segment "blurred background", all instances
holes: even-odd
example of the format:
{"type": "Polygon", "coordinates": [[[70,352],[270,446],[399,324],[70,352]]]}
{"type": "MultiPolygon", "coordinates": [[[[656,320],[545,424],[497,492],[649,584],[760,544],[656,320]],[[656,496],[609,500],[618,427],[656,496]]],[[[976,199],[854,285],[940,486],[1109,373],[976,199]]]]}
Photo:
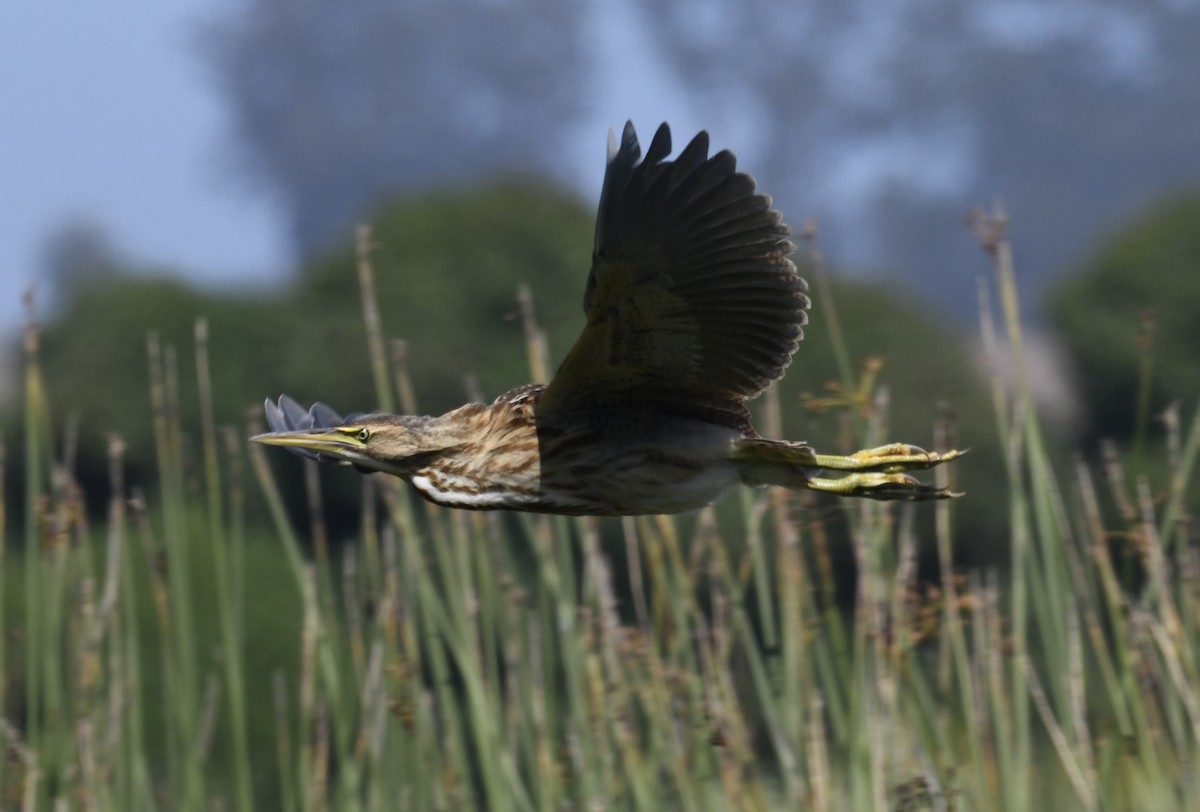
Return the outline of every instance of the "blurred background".
{"type": "MultiPolygon", "coordinates": [[[[342,568],[374,534],[370,480],[342,468],[321,471],[325,523],[307,512],[302,465],[284,452],[269,455],[304,550],[289,557],[266,511],[242,441],[260,426],[262,399],[284,393],[351,413],[376,406],[356,270],[354,227],[367,222],[384,332],[405,344],[420,410],[434,414],[529,381],[529,359],[515,292],[527,283],[554,362],[582,327],[581,301],[608,132],[633,119],[644,142],[667,120],[679,149],[702,127],[756,177],[795,229],[815,220],[832,296],[817,295],[804,342],[779,390],[784,435],[841,454],[859,447],[864,424],[886,439],[933,445],[938,421],[971,454],[949,467],[965,497],[950,509],[956,571],[1004,570],[1021,492],[1009,486],[996,411],[1013,408],[980,347],[980,290],[990,290],[991,266],[964,221],[969,207],[1001,201],[1009,214],[1033,379],[1055,471],[1113,441],[1129,478],[1162,497],[1179,453],[1168,429],[1195,412],[1200,391],[1200,3],[1193,0],[892,0],[457,0],[317,4],[264,0],[179,0],[161,4],[5,3],[0,11],[0,438],[9,563],[0,562],[0,714],[37,734],[42,672],[54,675],[61,634],[38,621],[37,572],[52,574],[46,606],[76,605],[56,527],[69,520],[84,561],[97,561],[109,484],[108,437],[124,438],[124,486],[172,548],[166,574],[193,583],[197,634],[177,647],[196,684],[173,686],[157,663],[146,668],[147,725],[150,770],[169,774],[160,740],[197,750],[201,683],[243,645],[247,734],[259,801],[290,785],[275,775],[272,673],[297,686],[305,596],[286,572],[301,560],[342,568]],[[207,515],[194,326],[206,319],[211,382],[228,504],[237,631],[224,634],[220,520],[207,515]],[[52,436],[42,433],[41,391],[22,382],[22,295],[32,289],[52,436]],[[172,393],[164,410],[183,419],[181,438],[154,423],[149,367],[172,393]],[[182,713],[153,710],[171,696],[182,713]]],[[[787,499],[809,558],[830,559],[843,606],[852,600],[856,564],[848,542],[860,505],[800,495],[787,499]]],[[[139,593],[124,598],[142,632],[146,663],[159,659],[149,589],[161,562],[144,538],[139,593]]],[[[487,527],[514,540],[516,571],[534,584],[535,556],[516,516],[453,515],[454,527],[487,527]]],[[[715,511],[723,546],[748,547],[745,493],[715,511]]],[[[937,576],[932,508],[905,512],[922,547],[917,579],[937,576]]],[[[626,549],[616,520],[599,523],[601,547],[621,573],[626,549]]],[[[1140,577],[1132,542],[1113,542],[1128,582],[1140,577]]],[[[681,539],[708,533],[694,514],[680,518],[681,539]]],[[[404,543],[439,556],[448,548],[410,535],[404,543]]],[[[563,543],[554,553],[570,566],[581,548],[563,543]]],[[[799,251],[802,273],[818,278],[807,251],[799,251]]],[[[46,775],[73,774],[62,754],[46,775]]],[[[1132,664],[1121,685],[1146,685],[1132,664]]],[[[497,551],[470,536],[472,554],[497,551]]],[[[1052,578],[1048,595],[1073,592],[1052,578]]]]}
{"type": "MultiPolygon", "coordinates": [[[[56,421],[78,420],[80,477],[103,474],[103,436],[112,430],[127,438],[133,475],[152,464],[144,358],[148,332],[178,349],[186,404],[193,321],[209,318],[219,419],[238,425],[261,398],[284,391],[350,412],[372,405],[351,247],[354,225],[372,222],[385,329],[409,340],[413,374],[427,412],[456,406],[466,388],[488,398],[528,378],[513,291],[528,281],[557,359],[581,325],[579,305],[608,131],[632,117],[646,140],[661,120],[670,121],[679,147],[701,127],[736,154],[794,226],[816,219],[856,364],[882,357],[896,436],[929,443],[934,404],[958,417],[962,444],[983,450],[962,472],[985,486],[1000,461],[986,459],[992,432],[984,368],[975,352],[978,277],[988,266],[962,219],[969,206],[1001,200],[1010,214],[1026,314],[1039,326],[1037,383],[1066,448],[1134,435],[1139,386],[1153,357],[1149,415],[1200,391],[1193,351],[1200,337],[1200,195],[1200,4],[1184,0],[938,3],[925,0],[783,3],[760,0],[556,0],[314,4],[193,0],[147,7],[15,5],[0,11],[0,110],[0,329],[7,338],[0,384],[4,415],[14,415],[22,292],[34,288],[56,421]]],[[[799,404],[835,375],[820,307],[783,395],[792,437],[838,436],[799,404]]]]}

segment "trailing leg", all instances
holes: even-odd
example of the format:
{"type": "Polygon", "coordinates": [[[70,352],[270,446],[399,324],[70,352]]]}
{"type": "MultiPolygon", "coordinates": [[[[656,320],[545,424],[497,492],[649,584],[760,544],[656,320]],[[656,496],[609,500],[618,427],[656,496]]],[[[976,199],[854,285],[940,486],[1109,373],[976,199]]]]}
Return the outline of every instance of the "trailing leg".
{"type": "Polygon", "coordinates": [[[738,441],[734,456],[739,465],[743,482],[752,485],[777,485],[795,489],[802,488],[845,496],[892,500],[898,499],[921,500],[949,498],[960,495],[947,489],[925,484],[903,472],[910,470],[924,470],[961,456],[962,452],[956,450],[943,453],[929,452],[916,446],[897,443],[859,451],[847,456],[816,454],[812,448],[801,443],[748,438],[738,441]],[[823,470],[851,472],[840,478],[824,478],[816,475],[823,470]]]}

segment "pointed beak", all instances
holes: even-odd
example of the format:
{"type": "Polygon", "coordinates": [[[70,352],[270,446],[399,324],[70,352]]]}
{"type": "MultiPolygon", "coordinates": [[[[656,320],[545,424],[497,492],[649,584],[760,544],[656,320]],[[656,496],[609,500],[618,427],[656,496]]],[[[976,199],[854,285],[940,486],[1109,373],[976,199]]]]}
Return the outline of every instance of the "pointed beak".
{"type": "Polygon", "coordinates": [[[360,456],[365,446],[352,435],[334,428],[318,428],[289,432],[271,432],[253,435],[251,441],[265,445],[278,445],[312,459],[321,459],[325,462],[331,462],[331,459],[346,459],[353,456],[360,456]]]}
{"type": "Polygon", "coordinates": [[[344,419],[330,407],[320,403],[315,404],[307,411],[293,399],[285,395],[278,398],[278,403],[268,399],[264,403],[266,419],[272,431],[250,437],[251,441],[269,445],[281,446],[299,456],[325,463],[343,463],[352,462],[362,457],[363,443],[344,430],[344,419]]]}

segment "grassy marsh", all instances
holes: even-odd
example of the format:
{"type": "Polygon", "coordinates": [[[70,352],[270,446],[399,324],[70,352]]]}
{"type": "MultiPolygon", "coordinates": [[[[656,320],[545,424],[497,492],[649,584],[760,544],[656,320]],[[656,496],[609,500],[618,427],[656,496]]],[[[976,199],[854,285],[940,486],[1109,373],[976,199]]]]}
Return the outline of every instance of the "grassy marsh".
{"type": "MultiPolygon", "coordinates": [[[[1186,497],[1194,492],[1200,413],[1168,425],[1166,468],[1153,479],[1129,473],[1115,453],[1103,464],[1053,465],[1023,367],[1021,318],[1002,215],[980,215],[975,224],[993,271],[981,284],[981,335],[994,358],[1004,346],[1018,359],[1016,384],[992,376],[995,428],[1006,456],[1009,557],[1005,575],[956,566],[955,505],[844,503],[837,517],[849,527],[857,578],[851,607],[839,601],[825,518],[808,497],[767,490],[733,495],[739,528],[731,533],[710,509],[688,518],[652,517],[612,521],[454,512],[425,504],[396,479],[365,477],[358,537],[352,544],[331,544],[315,470],[306,471],[309,511],[303,532],[295,527],[262,449],[243,442],[256,427],[218,428],[211,417],[209,363],[205,325],[195,331],[202,432],[190,438],[181,429],[177,349],[148,343],[158,484],[149,498],[123,481],[120,439],[111,439],[111,496],[105,521],[93,526],[70,475],[71,437],[52,431],[39,368],[36,326],[26,332],[23,494],[23,544],[1,552],[0,692],[6,753],[0,778],[5,807],[28,809],[539,810],[581,809],[878,810],[1178,809],[1200,793],[1200,561],[1186,497]],[[268,534],[246,526],[248,490],[263,493],[274,527],[268,534]],[[255,619],[266,613],[287,619],[287,639],[273,639],[255,619]],[[937,578],[918,579],[918,551],[936,549],[937,578]],[[915,511],[936,512],[934,539],[917,538],[915,511]]],[[[366,234],[361,236],[360,279],[379,404],[417,411],[401,348],[387,345],[372,296],[366,234]]],[[[883,442],[885,408],[848,420],[859,448],[883,442]]],[[[548,353],[530,307],[523,307],[531,370],[544,378],[548,353]]],[[[763,433],[776,433],[782,405],[769,393],[758,407],[763,433]]],[[[843,391],[860,391],[861,375],[838,348],[843,391]]]]}

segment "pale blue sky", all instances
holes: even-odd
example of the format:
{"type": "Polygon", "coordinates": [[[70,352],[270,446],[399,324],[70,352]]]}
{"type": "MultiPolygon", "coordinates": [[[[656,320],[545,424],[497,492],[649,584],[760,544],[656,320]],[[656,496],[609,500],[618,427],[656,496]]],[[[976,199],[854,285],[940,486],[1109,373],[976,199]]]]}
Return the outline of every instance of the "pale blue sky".
{"type": "Polygon", "coordinates": [[[45,237],[68,218],[88,216],[109,232],[119,248],[137,261],[185,268],[214,283],[265,282],[283,277],[289,257],[282,224],[265,198],[251,193],[237,179],[227,151],[229,121],[198,45],[195,24],[232,6],[232,0],[174,0],[168,3],[8,3],[0,13],[0,294],[0,330],[7,333],[21,318],[20,295],[37,277],[45,237]]]}

